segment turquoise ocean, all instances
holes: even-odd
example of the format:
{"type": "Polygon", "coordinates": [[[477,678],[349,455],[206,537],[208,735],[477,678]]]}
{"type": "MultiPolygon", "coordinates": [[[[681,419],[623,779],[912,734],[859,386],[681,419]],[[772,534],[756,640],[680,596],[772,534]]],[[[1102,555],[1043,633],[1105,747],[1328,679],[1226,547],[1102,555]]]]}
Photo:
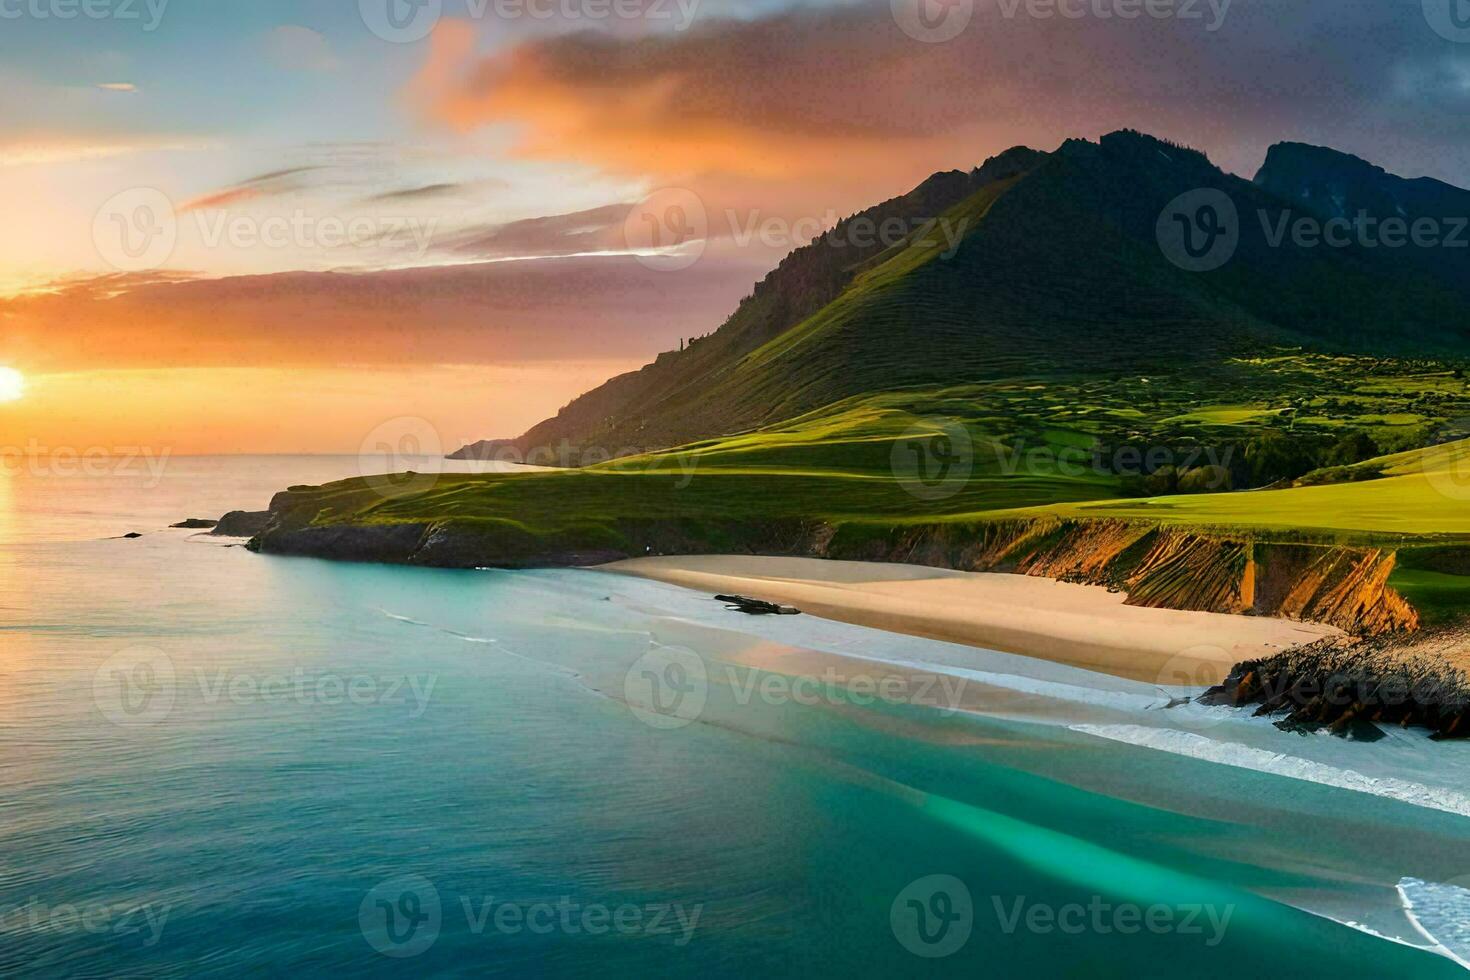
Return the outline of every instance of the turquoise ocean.
{"type": "Polygon", "coordinates": [[[358,475],[356,458],[228,457],[70,467],[10,459],[0,478],[0,976],[659,977],[1452,977],[1470,957],[1470,748],[1396,731],[1374,745],[1288,734],[1244,713],[1167,706],[1179,692],[1018,657],[802,617],[752,620],[688,590],[592,571],[437,571],[254,556],[236,543],[166,525],[264,505],[278,488],[358,475]]]}

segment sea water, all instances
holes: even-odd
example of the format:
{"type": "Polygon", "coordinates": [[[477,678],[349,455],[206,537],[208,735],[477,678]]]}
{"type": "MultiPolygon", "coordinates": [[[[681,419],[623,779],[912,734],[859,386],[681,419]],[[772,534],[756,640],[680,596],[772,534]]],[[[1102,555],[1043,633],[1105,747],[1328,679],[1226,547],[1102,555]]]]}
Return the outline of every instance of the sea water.
{"type": "Polygon", "coordinates": [[[1375,745],[1285,734],[1248,713],[1170,706],[1178,692],[1018,657],[802,617],[751,620],[687,590],[591,571],[437,571],[266,557],[168,523],[263,506],[276,489],[358,474],[355,458],[171,459],[164,468],[15,466],[0,475],[0,976],[957,976],[1422,977],[1463,975],[1470,905],[1470,749],[1396,731],[1375,745]]]}

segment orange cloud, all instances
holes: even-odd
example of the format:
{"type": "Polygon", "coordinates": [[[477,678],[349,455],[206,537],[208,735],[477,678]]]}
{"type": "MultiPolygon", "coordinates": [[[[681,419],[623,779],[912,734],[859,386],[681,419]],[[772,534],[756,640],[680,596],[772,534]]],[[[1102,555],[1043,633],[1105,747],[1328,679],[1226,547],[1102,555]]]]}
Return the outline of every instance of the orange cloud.
{"type": "Polygon", "coordinates": [[[695,189],[713,207],[773,207],[772,200],[796,200],[807,211],[851,211],[906,190],[936,170],[971,166],[1014,144],[1050,149],[1067,140],[1135,126],[1206,148],[1227,167],[1246,173],[1258,166],[1266,147],[1285,136],[1321,132],[1321,138],[1380,159],[1384,143],[1414,151],[1430,132],[1449,145],[1449,115],[1420,104],[1385,113],[1383,103],[1403,75],[1402,52],[1427,51],[1422,25],[1371,4],[1347,12],[1332,6],[1237,2],[1217,32],[1190,18],[1043,18],[1005,13],[1009,5],[977,0],[973,20],[961,35],[944,44],[924,44],[903,32],[885,1],[726,20],[706,18],[689,30],[630,37],[587,31],[531,39],[486,56],[476,54],[473,24],[443,21],[408,95],[425,117],[458,131],[509,126],[521,156],[588,163],[607,172],[695,189]],[[1324,32],[1339,36],[1344,15],[1361,23],[1343,49],[1304,56],[1324,32]],[[1332,91],[1332,100],[1304,98],[1301,93],[1332,91]],[[1366,129],[1344,131],[1344,119],[1359,120],[1366,129]]]}
{"type": "MultiPolygon", "coordinates": [[[[53,289],[0,299],[0,363],[39,373],[122,368],[449,364],[509,365],[560,360],[645,358],[677,345],[678,338],[710,331],[728,315],[764,270],[710,258],[676,276],[645,267],[630,257],[546,259],[355,274],[311,272],[196,280],[154,276],[114,276],[57,284],[53,289]]],[[[517,245],[528,232],[511,229],[517,245]]]]}

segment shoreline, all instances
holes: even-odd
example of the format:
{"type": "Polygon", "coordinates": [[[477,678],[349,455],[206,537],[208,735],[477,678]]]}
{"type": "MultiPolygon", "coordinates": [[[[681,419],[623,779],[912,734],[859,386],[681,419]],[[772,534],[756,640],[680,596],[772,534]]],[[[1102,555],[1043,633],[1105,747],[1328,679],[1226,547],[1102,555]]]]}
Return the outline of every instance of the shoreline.
{"type": "Polygon", "coordinates": [[[653,580],[708,593],[732,592],[799,607],[806,614],[872,628],[1028,656],[1126,678],[1180,687],[1207,687],[1221,683],[1238,663],[1269,657],[1325,639],[1345,636],[1335,627],[1278,618],[1174,610],[1125,605],[1126,595],[1100,586],[1071,584],[1040,577],[1002,573],[963,572],[925,566],[785,557],[689,556],[632,559],[599,566],[592,570],[653,580]]]}

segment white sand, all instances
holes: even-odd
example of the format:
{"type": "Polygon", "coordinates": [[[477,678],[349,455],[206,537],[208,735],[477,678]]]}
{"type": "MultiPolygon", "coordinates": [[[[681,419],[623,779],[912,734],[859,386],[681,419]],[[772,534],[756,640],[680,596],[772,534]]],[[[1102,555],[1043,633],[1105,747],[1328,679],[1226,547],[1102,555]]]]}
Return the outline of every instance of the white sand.
{"type": "Polygon", "coordinates": [[[1331,627],[1280,619],[1125,606],[1125,596],[1102,587],[1075,585],[1019,575],[972,573],[906,565],[740,556],[640,558],[604,566],[601,570],[652,579],[708,593],[736,593],[796,606],[809,614],[865,626],[1036,657],[1126,677],[1179,686],[1199,686],[1217,683],[1240,661],[1270,654],[1340,632],[1331,627]]]}

